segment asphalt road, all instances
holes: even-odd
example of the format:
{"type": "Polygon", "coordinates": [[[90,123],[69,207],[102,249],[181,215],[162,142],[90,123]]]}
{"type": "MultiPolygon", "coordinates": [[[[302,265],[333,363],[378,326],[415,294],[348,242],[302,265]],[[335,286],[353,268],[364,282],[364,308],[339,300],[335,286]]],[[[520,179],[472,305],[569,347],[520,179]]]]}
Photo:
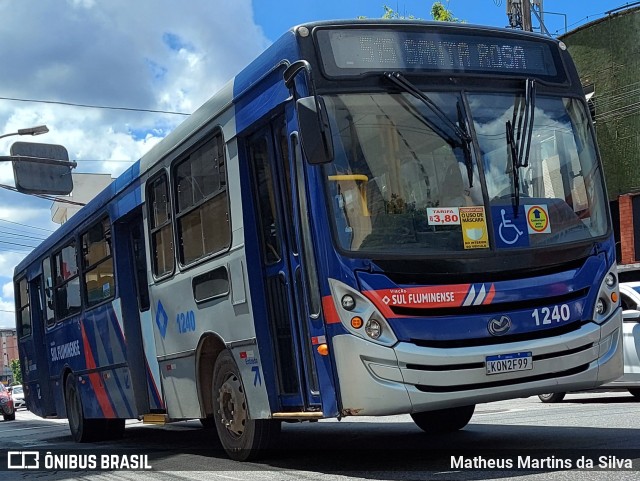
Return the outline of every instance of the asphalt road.
{"type": "Polygon", "coordinates": [[[144,425],[134,421],[128,422],[124,440],[116,441],[77,445],[71,440],[66,421],[41,419],[24,410],[18,411],[16,421],[0,423],[0,458],[7,456],[7,451],[37,451],[43,464],[47,452],[60,463],[52,469],[0,471],[0,480],[35,479],[39,481],[77,479],[160,480],[323,480],[367,479],[374,480],[550,480],[637,480],[640,476],[640,402],[625,392],[570,394],[560,404],[542,404],[536,397],[479,405],[469,425],[462,431],[444,436],[427,436],[406,416],[375,418],[354,418],[298,424],[285,424],[277,447],[258,462],[242,463],[229,460],[220,449],[213,431],[202,429],[197,421],[175,423],[164,427],[144,425]],[[114,456],[117,464],[124,456],[145,455],[151,470],[94,471],[89,469],[69,470],[59,464],[70,461],[69,453],[75,460],[97,459],[98,466],[102,455],[114,456]]]}

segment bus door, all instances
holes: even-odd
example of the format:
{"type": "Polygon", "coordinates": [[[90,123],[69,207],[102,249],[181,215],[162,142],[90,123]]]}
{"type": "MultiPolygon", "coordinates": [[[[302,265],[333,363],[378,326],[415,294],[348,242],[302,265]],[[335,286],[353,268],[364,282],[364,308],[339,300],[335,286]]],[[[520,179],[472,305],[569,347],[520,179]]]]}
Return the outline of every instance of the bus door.
{"type": "Polygon", "coordinates": [[[132,213],[114,223],[115,255],[118,280],[118,294],[120,299],[125,338],[127,339],[127,360],[135,395],[137,414],[144,414],[163,409],[159,388],[159,373],[156,360],[147,277],[146,245],[144,235],[142,211],[138,209],[132,213]]]}
{"type": "Polygon", "coordinates": [[[286,410],[299,409],[314,411],[321,408],[317,376],[309,333],[309,307],[305,301],[301,264],[299,231],[294,220],[298,219],[295,168],[291,161],[284,115],[280,115],[267,126],[249,138],[248,149],[252,170],[252,179],[261,249],[268,321],[273,342],[281,408],[286,410]]]}
{"type": "Polygon", "coordinates": [[[41,417],[55,415],[56,411],[52,392],[48,356],[48,347],[46,343],[45,331],[46,325],[43,306],[46,301],[44,293],[42,274],[29,281],[29,298],[31,322],[31,336],[21,337],[20,342],[20,356],[23,360],[23,388],[29,391],[29,397],[30,401],[29,408],[33,413],[41,417]]]}

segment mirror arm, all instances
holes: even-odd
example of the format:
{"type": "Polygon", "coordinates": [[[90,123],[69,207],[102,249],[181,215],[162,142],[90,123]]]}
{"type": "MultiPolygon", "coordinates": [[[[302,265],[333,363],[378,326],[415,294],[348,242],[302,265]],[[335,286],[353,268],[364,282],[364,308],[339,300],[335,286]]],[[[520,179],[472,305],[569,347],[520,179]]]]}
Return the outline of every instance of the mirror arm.
{"type": "Polygon", "coordinates": [[[34,157],[19,155],[12,155],[10,156],[0,156],[0,162],[8,161],[15,162],[30,162],[35,163],[55,165],[68,166],[72,168],[77,168],[77,162],[73,161],[38,157],[34,157]]]}
{"type": "Polygon", "coordinates": [[[324,109],[324,105],[320,102],[313,79],[311,65],[307,60],[298,60],[289,65],[283,73],[283,77],[285,85],[293,94],[294,100],[297,100],[297,91],[295,87],[295,78],[299,73],[304,71],[308,86],[310,95],[313,99],[315,105],[318,128],[323,140],[325,153],[330,160],[333,155],[333,151],[329,145],[331,140],[328,134],[328,119],[326,111],[324,109]]]}

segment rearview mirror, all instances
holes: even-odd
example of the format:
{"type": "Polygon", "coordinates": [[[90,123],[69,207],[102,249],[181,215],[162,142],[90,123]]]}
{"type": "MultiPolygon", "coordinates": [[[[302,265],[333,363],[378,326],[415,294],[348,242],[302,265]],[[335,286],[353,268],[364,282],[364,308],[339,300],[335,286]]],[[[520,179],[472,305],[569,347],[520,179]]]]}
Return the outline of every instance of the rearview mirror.
{"type": "Polygon", "coordinates": [[[324,101],[321,97],[312,97],[301,98],[297,102],[298,121],[302,147],[308,162],[312,164],[321,164],[331,162],[334,156],[333,145],[331,139],[331,133],[327,114],[324,101]]]}

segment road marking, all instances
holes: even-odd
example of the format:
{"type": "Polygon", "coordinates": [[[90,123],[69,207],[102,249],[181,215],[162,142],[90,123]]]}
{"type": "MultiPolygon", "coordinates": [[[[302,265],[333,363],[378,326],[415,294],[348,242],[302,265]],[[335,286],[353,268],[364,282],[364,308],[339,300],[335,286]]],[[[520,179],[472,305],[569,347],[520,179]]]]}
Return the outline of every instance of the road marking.
{"type": "Polygon", "coordinates": [[[39,425],[41,426],[30,427],[24,428],[20,428],[12,429],[10,428],[5,431],[3,429],[3,432],[13,432],[26,430],[41,429],[48,427],[49,426],[43,425],[39,425]]]}
{"type": "Polygon", "coordinates": [[[488,415],[495,414],[501,414],[515,412],[525,411],[529,411],[532,409],[518,408],[513,408],[511,409],[489,410],[490,411],[482,412],[476,412],[475,411],[474,416],[488,415]]]}

